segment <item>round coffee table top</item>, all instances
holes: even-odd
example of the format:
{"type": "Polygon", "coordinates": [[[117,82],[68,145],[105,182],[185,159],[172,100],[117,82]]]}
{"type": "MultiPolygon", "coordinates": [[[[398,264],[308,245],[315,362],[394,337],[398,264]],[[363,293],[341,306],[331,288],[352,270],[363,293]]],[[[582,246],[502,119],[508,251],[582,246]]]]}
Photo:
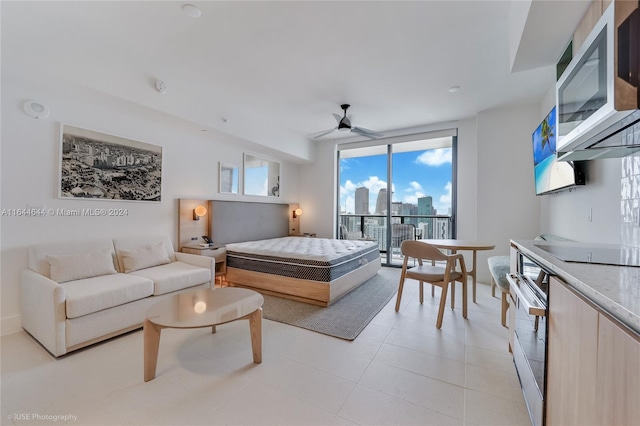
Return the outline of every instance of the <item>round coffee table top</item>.
{"type": "Polygon", "coordinates": [[[240,288],[226,287],[214,289],[202,289],[178,294],[157,303],[147,311],[147,319],[157,325],[170,328],[196,328],[217,325],[236,320],[252,313],[261,307],[264,301],[263,296],[252,290],[240,288]]]}

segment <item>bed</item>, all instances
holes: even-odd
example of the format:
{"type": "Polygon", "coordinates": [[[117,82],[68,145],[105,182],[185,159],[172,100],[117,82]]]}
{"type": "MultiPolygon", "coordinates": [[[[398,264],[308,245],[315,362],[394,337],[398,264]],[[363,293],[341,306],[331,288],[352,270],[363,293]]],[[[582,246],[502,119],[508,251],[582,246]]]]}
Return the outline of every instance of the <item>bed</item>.
{"type": "Polygon", "coordinates": [[[375,275],[380,267],[379,247],[375,242],[316,238],[292,237],[282,237],[227,245],[227,281],[236,286],[251,288],[261,292],[323,306],[327,306],[375,275]]]}
{"type": "Polygon", "coordinates": [[[211,227],[214,241],[218,244],[225,244],[227,253],[227,266],[226,281],[232,286],[248,288],[267,294],[274,295],[321,306],[328,306],[375,275],[381,266],[377,242],[299,237],[288,237],[291,208],[288,204],[218,201],[213,200],[212,204],[211,227]]]}

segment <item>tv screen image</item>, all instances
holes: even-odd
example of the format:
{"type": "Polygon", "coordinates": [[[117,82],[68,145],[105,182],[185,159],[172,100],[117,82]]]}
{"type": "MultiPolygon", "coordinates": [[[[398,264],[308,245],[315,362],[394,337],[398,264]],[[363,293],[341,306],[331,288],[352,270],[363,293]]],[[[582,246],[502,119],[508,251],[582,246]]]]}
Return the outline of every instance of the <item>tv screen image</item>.
{"type": "Polygon", "coordinates": [[[575,177],[574,164],[568,161],[558,161],[556,158],[556,108],[554,107],[534,132],[532,136],[535,177],[535,184],[536,194],[540,195],[576,185],[575,177]]]}

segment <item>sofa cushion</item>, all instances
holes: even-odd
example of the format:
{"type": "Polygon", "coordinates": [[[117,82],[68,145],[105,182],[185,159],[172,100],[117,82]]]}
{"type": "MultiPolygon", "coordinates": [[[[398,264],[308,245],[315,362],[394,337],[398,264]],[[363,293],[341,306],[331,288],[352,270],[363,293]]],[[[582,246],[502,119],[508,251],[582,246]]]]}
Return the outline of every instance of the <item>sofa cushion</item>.
{"type": "Polygon", "coordinates": [[[117,261],[117,267],[119,272],[125,272],[124,262],[122,256],[122,250],[128,250],[155,245],[162,243],[168,255],[170,263],[176,261],[175,253],[170,238],[166,235],[158,235],[156,236],[132,236],[113,239],[113,245],[115,250],[117,261]]]}
{"type": "Polygon", "coordinates": [[[147,268],[170,263],[168,255],[163,243],[161,242],[156,244],[130,249],[123,249],[119,250],[119,254],[121,255],[125,273],[127,273],[147,268]]]}
{"type": "Polygon", "coordinates": [[[66,282],[61,284],[64,288],[66,296],[66,318],[75,318],[151,296],[153,292],[153,281],[142,277],[119,273],[112,275],[106,275],[66,282]]]}
{"type": "Polygon", "coordinates": [[[50,278],[59,283],[104,275],[116,274],[112,256],[113,250],[108,248],[76,254],[48,255],[46,257],[50,266],[50,278]]]}
{"type": "Polygon", "coordinates": [[[136,271],[129,274],[147,278],[153,281],[154,285],[154,295],[159,295],[179,290],[211,281],[211,270],[192,265],[180,261],[176,261],[168,264],[136,271]]]}
{"type": "Polygon", "coordinates": [[[488,258],[488,267],[494,281],[503,291],[508,292],[510,287],[509,282],[507,276],[510,272],[510,255],[504,255],[502,256],[493,256],[488,258]]]}
{"type": "Polygon", "coordinates": [[[113,241],[110,239],[93,239],[89,238],[80,241],[60,242],[33,245],[29,247],[28,267],[33,271],[38,273],[50,279],[50,265],[47,256],[52,255],[68,255],[92,252],[104,249],[110,249],[114,265],[118,270],[113,241]]]}

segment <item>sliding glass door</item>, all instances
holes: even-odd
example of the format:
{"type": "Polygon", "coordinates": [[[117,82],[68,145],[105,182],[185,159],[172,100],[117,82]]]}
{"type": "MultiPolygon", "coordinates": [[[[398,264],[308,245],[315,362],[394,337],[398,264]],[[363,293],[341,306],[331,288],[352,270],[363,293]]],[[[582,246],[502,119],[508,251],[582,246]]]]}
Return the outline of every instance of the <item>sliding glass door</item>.
{"type": "Polygon", "coordinates": [[[400,244],[407,239],[455,238],[455,135],[411,141],[369,146],[341,146],[338,153],[339,169],[339,221],[338,238],[359,238],[377,241],[384,265],[401,265],[400,244]]]}

